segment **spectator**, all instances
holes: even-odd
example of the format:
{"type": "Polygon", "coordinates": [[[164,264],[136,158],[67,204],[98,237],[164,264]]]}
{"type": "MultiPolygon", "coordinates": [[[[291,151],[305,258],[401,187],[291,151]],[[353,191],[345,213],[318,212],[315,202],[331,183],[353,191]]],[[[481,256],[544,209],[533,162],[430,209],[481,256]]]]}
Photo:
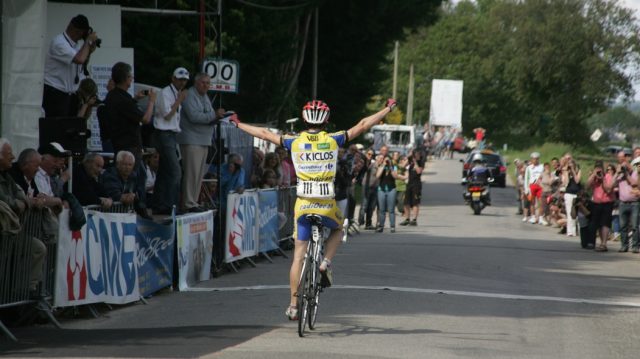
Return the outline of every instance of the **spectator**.
{"type": "Polygon", "coordinates": [[[255,147],[253,149],[252,161],[251,182],[252,189],[253,188],[261,187],[262,183],[263,175],[263,170],[262,166],[264,159],[265,155],[259,148],[255,147]]]}
{"type": "Polygon", "coordinates": [[[549,213],[548,198],[555,192],[553,189],[553,185],[557,180],[555,173],[551,171],[551,167],[550,163],[544,163],[543,167],[543,171],[540,177],[540,185],[542,189],[540,204],[542,209],[539,223],[548,226],[549,224],[546,218],[549,213]]]}
{"type": "Polygon", "coordinates": [[[282,180],[279,186],[290,187],[292,182],[295,183],[295,171],[288,152],[284,147],[277,147],[275,151],[278,156],[279,164],[279,170],[282,176],[282,180]],[[291,176],[293,172],[293,177],[291,176]]]}
{"type": "Polygon", "coordinates": [[[518,191],[520,195],[521,214],[523,214],[522,222],[526,222],[529,220],[530,210],[530,204],[529,195],[525,191],[524,178],[525,174],[525,170],[528,165],[528,161],[520,162],[517,168],[517,181],[518,191]]]}
{"type": "Polygon", "coordinates": [[[276,188],[277,179],[277,176],[273,170],[269,169],[263,171],[261,181],[259,188],[264,189],[276,188]]]}
{"type": "Polygon", "coordinates": [[[20,153],[18,157],[18,161],[14,164],[11,173],[15,182],[19,185],[30,200],[32,205],[37,205],[32,201],[39,196],[39,191],[35,182],[35,176],[39,169],[42,159],[42,157],[35,149],[27,148],[20,153]]]}
{"type": "Polygon", "coordinates": [[[373,214],[377,206],[377,189],[379,181],[376,175],[378,167],[383,161],[383,155],[377,155],[374,160],[374,149],[369,149],[366,154],[366,157],[369,162],[367,165],[366,171],[362,179],[363,199],[361,208],[364,208],[364,222],[366,231],[376,229],[372,224],[372,220],[373,214]]]}
{"type": "Polygon", "coordinates": [[[111,134],[111,140],[116,157],[119,151],[128,151],[135,155],[135,177],[138,182],[136,192],[140,194],[140,204],[146,206],[145,195],[145,187],[146,175],[142,163],[142,157],[143,147],[141,131],[141,125],[150,123],[153,113],[153,108],[157,94],[151,89],[144,91],[139,91],[133,98],[128,92],[134,80],[131,65],[119,61],[112,67],[111,76],[115,86],[107,95],[105,99],[105,111],[111,134]],[[138,107],[137,100],[148,96],[147,110],[143,113],[138,107]]]}
{"type": "MultiPolygon", "coordinates": [[[[29,206],[27,198],[25,194],[15,182],[9,172],[12,166],[12,162],[15,157],[13,154],[10,142],[4,138],[0,138],[0,202],[6,203],[16,215],[20,215],[24,213],[29,206]]],[[[38,283],[42,280],[44,259],[46,255],[46,246],[38,239],[31,236],[31,263],[29,279],[29,285],[30,295],[35,296],[38,283]]]]}
{"type": "Polygon", "coordinates": [[[179,67],[174,70],[170,84],[162,89],[157,99],[155,110],[153,140],[155,148],[159,155],[159,164],[154,192],[153,209],[154,214],[170,214],[174,206],[178,206],[181,178],[182,174],[177,151],[177,136],[180,131],[182,105],[187,95],[186,84],[189,79],[189,73],[184,67],[179,67]]]}
{"type": "Polygon", "coordinates": [[[422,185],[421,176],[424,169],[424,164],[425,160],[422,157],[422,151],[415,149],[407,160],[408,164],[407,172],[408,180],[405,196],[404,208],[404,212],[406,216],[405,221],[400,224],[405,225],[417,226],[417,218],[419,214],[419,208],[421,200],[422,185]]]}
{"type": "MultiPolygon", "coordinates": [[[[221,183],[221,208],[226,208],[227,198],[228,193],[235,191],[235,192],[244,193],[245,173],[244,168],[242,168],[243,158],[240,154],[233,153],[228,156],[226,164],[225,162],[220,169],[221,183]]],[[[216,171],[213,164],[208,172],[215,173],[216,171]]]]}
{"type": "Polygon", "coordinates": [[[525,169],[524,182],[524,191],[530,198],[530,210],[531,216],[528,222],[534,224],[539,223],[545,225],[549,224],[543,219],[543,207],[541,203],[542,194],[541,177],[544,169],[543,165],[539,163],[540,154],[537,151],[530,154],[531,162],[525,169]]]}
{"type": "Polygon", "coordinates": [[[97,85],[93,79],[89,78],[84,78],[79,84],[77,91],[70,96],[70,105],[68,113],[68,116],[73,117],[81,117],[87,120],[91,115],[92,111],[97,102],[97,92],[98,90],[97,85]]]}
{"type": "Polygon", "coordinates": [[[590,219],[591,229],[590,227],[591,238],[593,238],[597,230],[600,235],[600,245],[596,247],[594,242],[588,242],[582,241],[582,248],[595,248],[595,250],[600,252],[607,251],[607,242],[611,225],[612,218],[613,204],[615,200],[615,195],[613,190],[615,183],[612,171],[605,171],[602,161],[596,161],[594,169],[589,176],[587,182],[587,187],[591,188],[593,192],[592,197],[591,215],[590,219]]]}
{"type": "Polygon", "coordinates": [[[90,55],[96,48],[97,33],[91,32],[88,20],[84,15],[78,15],[71,19],[64,32],[54,37],[50,44],[45,60],[44,81],[44,89],[42,105],[46,117],[55,117],[68,116],[71,98],[71,94],[75,92],[82,69],[82,65],[86,65],[90,55]],[[84,39],[82,46],[78,46],[78,40],[84,39]]]}
{"type": "Polygon", "coordinates": [[[383,156],[385,158],[389,158],[389,150],[388,146],[384,145],[380,147],[379,154],[383,156]]]}
{"type": "Polygon", "coordinates": [[[100,205],[103,209],[107,209],[111,207],[113,202],[111,198],[109,198],[103,185],[98,179],[102,173],[104,166],[104,159],[100,154],[94,153],[87,153],[84,157],[81,164],[79,164],[73,173],[73,183],[72,192],[82,206],[96,205],[100,205]]]}
{"type": "MultiPolygon", "coordinates": [[[[640,194],[633,188],[637,186],[638,180],[638,173],[627,161],[624,152],[620,151],[617,156],[619,163],[617,173],[616,182],[618,189],[619,201],[619,217],[621,236],[621,246],[618,252],[627,252],[629,249],[629,233],[632,233],[631,244],[633,250],[638,251],[639,242],[638,225],[638,218],[640,207],[639,201],[640,199],[640,194]]],[[[640,161],[634,160],[632,165],[636,166],[640,161]]]]}
{"type": "MultiPolygon", "coordinates": [[[[154,190],[156,186],[157,173],[159,168],[160,158],[160,154],[156,151],[151,151],[153,152],[147,153],[143,156],[145,173],[146,173],[145,190],[147,198],[147,201],[152,203],[155,199],[154,194],[154,190]]],[[[160,214],[169,214],[165,212],[160,214]]]]}
{"type": "Polygon", "coordinates": [[[395,180],[397,177],[397,167],[393,165],[390,158],[384,157],[377,170],[376,175],[379,180],[378,191],[378,225],[377,232],[383,232],[385,223],[386,211],[389,215],[390,227],[391,234],[395,232],[395,203],[396,197],[395,180]]]}
{"type": "MultiPolygon", "coordinates": [[[[62,186],[61,182],[66,182],[66,176],[59,180],[55,177],[64,169],[65,163],[65,159],[70,156],[70,153],[63,148],[59,143],[51,142],[40,147],[38,151],[42,156],[42,158],[39,169],[35,176],[35,182],[41,196],[45,196],[62,198],[62,186]]],[[[67,171],[64,176],[68,175],[67,171]]]]}
{"type": "Polygon", "coordinates": [[[280,167],[280,160],[279,156],[275,153],[266,153],[263,165],[263,170],[270,169],[275,172],[278,179],[277,182],[277,186],[281,186],[283,179],[283,174],[280,167]]]}
{"type": "Polygon", "coordinates": [[[142,202],[140,189],[137,183],[135,168],[135,157],[130,151],[119,151],[116,157],[116,166],[110,168],[104,173],[102,178],[106,194],[114,201],[120,202],[126,206],[133,206],[136,211],[141,217],[149,219],[150,217],[145,210],[146,206],[142,202]]]}
{"type": "Polygon", "coordinates": [[[406,214],[404,209],[405,195],[406,188],[408,180],[408,171],[407,173],[408,161],[407,156],[401,154],[397,161],[397,168],[396,191],[397,191],[396,206],[398,211],[404,218],[409,218],[408,214],[406,214]]]}
{"type": "Polygon", "coordinates": [[[568,152],[563,158],[564,164],[562,167],[562,182],[565,189],[564,201],[566,210],[567,220],[566,232],[567,236],[576,236],[576,218],[572,216],[572,209],[574,205],[574,201],[582,188],[580,184],[581,176],[581,171],[579,167],[568,152]]]}
{"type": "Polygon", "coordinates": [[[207,95],[210,84],[210,77],[205,73],[198,73],[195,77],[194,86],[188,90],[186,98],[182,105],[180,126],[182,131],[177,135],[177,141],[180,147],[183,163],[182,193],[184,210],[190,212],[199,212],[205,210],[197,202],[201,188],[201,182],[206,172],[206,163],[208,151],[213,135],[213,125],[216,120],[216,114],[207,95]]]}

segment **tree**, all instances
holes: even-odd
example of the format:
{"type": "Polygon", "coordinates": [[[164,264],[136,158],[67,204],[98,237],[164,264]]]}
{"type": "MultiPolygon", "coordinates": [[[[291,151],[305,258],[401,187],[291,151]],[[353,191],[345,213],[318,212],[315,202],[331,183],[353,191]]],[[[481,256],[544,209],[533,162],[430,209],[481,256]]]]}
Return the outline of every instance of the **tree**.
{"type": "MultiPolygon", "coordinates": [[[[620,7],[616,1],[592,0],[480,0],[476,3],[463,1],[454,8],[445,9],[439,21],[431,27],[424,27],[409,36],[401,48],[401,73],[407,74],[409,64],[416,64],[416,115],[424,120],[428,116],[431,79],[464,79],[464,96],[463,125],[467,133],[478,125],[487,128],[490,139],[526,146],[537,140],[549,139],[574,144],[587,143],[588,137],[585,122],[588,117],[603,110],[618,97],[631,95],[633,77],[624,71],[638,59],[640,43],[636,36],[638,29],[629,11],[620,7]]],[[[382,82],[380,91],[388,91],[390,82],[382,82]]],[[[399,102],[406,98],[406,91],[401,88],[399,102]]]]}

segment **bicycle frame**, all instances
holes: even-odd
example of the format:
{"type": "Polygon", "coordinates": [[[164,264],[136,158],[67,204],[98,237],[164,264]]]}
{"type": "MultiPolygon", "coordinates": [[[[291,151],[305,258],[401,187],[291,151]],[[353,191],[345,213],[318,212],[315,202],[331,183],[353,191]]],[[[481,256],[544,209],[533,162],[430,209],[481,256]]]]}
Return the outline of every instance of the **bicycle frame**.
{"type": "Polygon", "coordinates": [[[313,330],[315,326],[319,300],[319,295],[322,289],[319,284],[320,280],[319,275],[319,266],[321,261],[324,238],[321,232],[323,228],[320,222],[314,222],[311,227],[312,237],[309,241],[302,268],[298,288],[298,335],[303,338],[305,328],[308,324],[309,329],[313,330]]]}

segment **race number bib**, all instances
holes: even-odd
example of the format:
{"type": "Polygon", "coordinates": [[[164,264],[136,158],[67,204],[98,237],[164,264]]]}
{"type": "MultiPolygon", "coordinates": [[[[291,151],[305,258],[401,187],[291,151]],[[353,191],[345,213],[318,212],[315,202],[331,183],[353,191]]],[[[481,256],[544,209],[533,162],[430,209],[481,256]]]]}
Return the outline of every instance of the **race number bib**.
{"type": "Polygon", "coordinates": [[[334,184],[331,182],[302,181],[301,181],[298,181],[297,188],[297,196],[305,198],[319,198],[323,199],[330,198],[334,198],[335,195],[334,190],[334,184]]]}

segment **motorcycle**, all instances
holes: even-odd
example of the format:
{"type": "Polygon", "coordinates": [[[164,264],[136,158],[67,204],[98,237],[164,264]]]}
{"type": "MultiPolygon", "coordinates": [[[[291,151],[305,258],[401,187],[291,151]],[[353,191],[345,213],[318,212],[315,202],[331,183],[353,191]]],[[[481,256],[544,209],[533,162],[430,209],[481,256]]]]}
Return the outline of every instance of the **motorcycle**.
{"type": "Polygon", "coordinates": [[[465,202],[470,205],[470,206],[473,211],[474,215],[480,215],[482,210],[487,206],[491,205],[490,198],[490,189],[489,184],[494,181],[491,177],[486,181],[489,183],[479,182],[471,182],[464,180],[462,181],[467,183],[467,188],[463,195],[465,202]]]}

